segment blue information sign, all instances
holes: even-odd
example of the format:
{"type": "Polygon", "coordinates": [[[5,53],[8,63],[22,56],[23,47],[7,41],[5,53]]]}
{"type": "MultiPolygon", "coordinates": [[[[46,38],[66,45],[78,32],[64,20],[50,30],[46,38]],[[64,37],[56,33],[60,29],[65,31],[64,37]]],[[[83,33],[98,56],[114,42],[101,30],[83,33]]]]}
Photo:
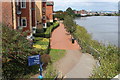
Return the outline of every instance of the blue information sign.
{"type": "Polygon", "coordinates": [[[40,64],[40,55],[36,55],[32,56],[29,56],[28,59],[28,65],[30,66],[38,64],[40,64]]]}

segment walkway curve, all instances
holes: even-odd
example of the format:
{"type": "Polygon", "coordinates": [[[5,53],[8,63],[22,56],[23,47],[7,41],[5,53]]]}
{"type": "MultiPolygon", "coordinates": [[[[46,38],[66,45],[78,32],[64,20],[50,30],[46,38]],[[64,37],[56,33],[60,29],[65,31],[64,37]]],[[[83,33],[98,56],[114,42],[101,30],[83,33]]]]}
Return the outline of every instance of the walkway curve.
{"type": "Polygon", "coordinates": [[[51,38],[51,43],[50,45],[52,49],[62,49],[66,50],[66,54],[63,58],[58,61],[54,63],[54,67],[55,66],[57,70],[61,72],[63,76],[66,76],[66,78],[89,78],[89,77],[91,74],[95,64],[96,64],[96,62],[93,57],[94,56],[92,56],[89,54],[80,53],[82,52],[80,51],[81,49],[77,42],[75,41],[74,45],[73,43],[72,45],[71,39],[71,35],[67,33],[65,29],[63,24],[61,23],[60,22],[60,26],[53,31],[51,38]]]}
{"type": "Polygon", "coordinates": [[[75,40],[75,42],[73,45],[71,39],[71,35],[67,32],[66,31],[63,24],[61,23],[60,22],[60,26],[52,32],[52,35],[50,40],[52,41],[50,43],[51,49],[59,49],[72,50],[77,50],[81,49],[77,42],[75,40]]]}

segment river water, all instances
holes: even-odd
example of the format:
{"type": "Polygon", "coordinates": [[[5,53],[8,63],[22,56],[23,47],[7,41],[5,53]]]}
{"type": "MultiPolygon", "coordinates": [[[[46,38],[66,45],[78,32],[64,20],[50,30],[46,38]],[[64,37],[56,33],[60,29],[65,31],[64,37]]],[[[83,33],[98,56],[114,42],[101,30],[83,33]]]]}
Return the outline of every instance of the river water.
{"type": "Polygon", "coordinates": [[[118,46],[118,16],[93,16],[91,17],[80,17],[75,19],[75,20],[77,24],[86,28],[89,34],[90,33],[92,35],[93,39],[103,43],[105,44],[109,44],[107,43],[112,44],[118,46]]]}

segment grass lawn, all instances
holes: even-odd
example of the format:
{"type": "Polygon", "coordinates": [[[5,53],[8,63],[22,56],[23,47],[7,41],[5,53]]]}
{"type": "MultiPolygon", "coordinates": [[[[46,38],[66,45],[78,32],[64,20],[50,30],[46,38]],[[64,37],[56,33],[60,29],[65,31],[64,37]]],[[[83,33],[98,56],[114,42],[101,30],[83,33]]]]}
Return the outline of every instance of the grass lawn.
{"type": "Polygon", "coordinates": [[[53,63],[57,61],[63,57],[65,55],[66,51],[65,50],[55,49],[51,49],[50,52],[49,56],[50,55],[51,56],[51,60],[53,63]]]}
{"type": "MultiPolygon", "coordinates": [[[[54,49],[50,49],[50,54],[48,54],[52,57],[51,58],[52,63],[56,62],[57,61],[63,57],[65,56],[66,51],[64,50],[54,49]]],[[[48,64],[44,78],[51,78],[50,80],[54,80],[52,78],[56,78],[55,77],[58,73],[58,71],[54,68],[55,67],[51,64],[48,64]]]]}

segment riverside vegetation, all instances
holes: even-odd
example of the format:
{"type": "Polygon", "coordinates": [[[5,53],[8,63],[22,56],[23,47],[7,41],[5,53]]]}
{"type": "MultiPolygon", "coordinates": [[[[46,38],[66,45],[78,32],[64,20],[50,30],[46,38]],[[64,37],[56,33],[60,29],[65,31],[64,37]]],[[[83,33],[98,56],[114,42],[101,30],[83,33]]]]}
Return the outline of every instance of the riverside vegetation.
{"type": "MultiPolygon", "coordinates": [[[[85,53],[89,53],[94,56],[95,59],[99,61],[99,65],[95,67],[95,70],[94,68],[92,76],[89,77],[94,78],[112,78],[119,74],[120,74],[120,66],[119,68],[120,64],[117,62],[120,61],[120,53],[119,48],[113,45],[110,45],[110,44],[106,46],[104,44],[100,43],[97,41],[92,39],[92,37],[87,31],[84,27],[77,25],[73,20],[74,18],[72,14],[68,14],[64,17],[64,21],[63,22],[66,27],[67,31],[71,33],[73,37],[77,40],[79,44],[82,48],[82,52],[85,53]]],[[[70,10],[72,10],[71,8],[70,10]]]]}

